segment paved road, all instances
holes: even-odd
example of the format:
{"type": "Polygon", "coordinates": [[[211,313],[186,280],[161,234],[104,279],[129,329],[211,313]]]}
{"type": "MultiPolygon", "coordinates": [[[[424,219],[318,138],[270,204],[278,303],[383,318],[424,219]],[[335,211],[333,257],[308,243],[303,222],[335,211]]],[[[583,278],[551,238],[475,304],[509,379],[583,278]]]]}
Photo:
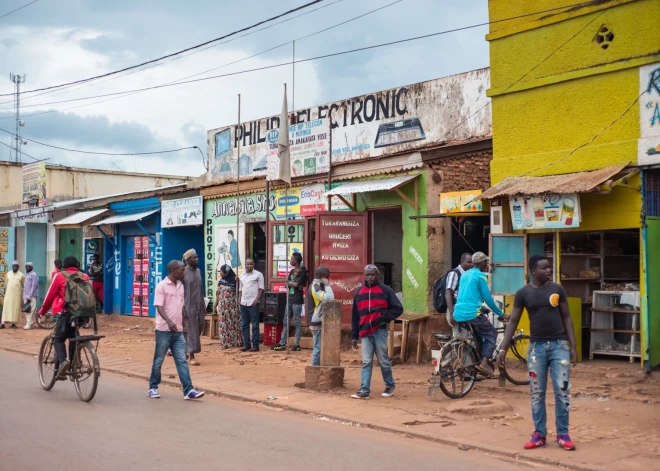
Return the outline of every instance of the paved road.
{"type": "Polygon", "coordinates": [[[147,388],[143,382],[109,374],[102,375],[95,399],[89,405],[78,400],[72,382],[59,382],[51,392],[43,391],[37,381],[36,358],[0,351],[0,468],[25,471],[92,470],[242,470],[343,470],[347,469],[410,470],[448,469],[459,470],[487,469],[492,470],[532,469],[527,465],[503,460],[472,451],[466,452],[450,447],[318,420],[300,415],[213,397],[206,397],[198,402],[184,401],[181,393],[173,388],[161,388],[162,399],[150,399],[146,396],[147,388]]]}

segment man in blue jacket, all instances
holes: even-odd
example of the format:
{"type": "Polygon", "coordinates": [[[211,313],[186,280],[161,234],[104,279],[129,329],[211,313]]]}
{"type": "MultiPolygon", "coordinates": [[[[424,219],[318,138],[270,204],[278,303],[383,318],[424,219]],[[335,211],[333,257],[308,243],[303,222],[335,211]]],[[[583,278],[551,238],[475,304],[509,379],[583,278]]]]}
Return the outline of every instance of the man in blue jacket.
{"type": "Polygon", "coordinates": [[[487,315],[481,311],[481,307],[484,302],[498,317],[508,320],[509,316],[504,314],[497,306],[489,290],[487,273],[490,259],[482,252],[475,252],[472,257],[474,267],[463,274],[457,302],[451,319],[452,325],[456,322],[465,323],[472,325],[476,335],[480,336],[482,343],[482,359],[480,364],[476,366],[476,370],[489,377],[493,375],[493,370],[489,363],[493,356],[496,344],[497,334],[487,315]]]}

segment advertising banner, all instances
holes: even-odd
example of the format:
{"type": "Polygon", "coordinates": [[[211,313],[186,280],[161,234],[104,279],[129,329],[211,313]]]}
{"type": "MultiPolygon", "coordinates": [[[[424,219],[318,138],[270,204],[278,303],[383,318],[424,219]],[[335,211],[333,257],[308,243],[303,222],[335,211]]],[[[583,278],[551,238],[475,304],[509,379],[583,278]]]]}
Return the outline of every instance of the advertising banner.
{"type": "Polygon", "coordinates": [[[579,227],[581,218],[579,194],[575,194],[558,195],[530,196],[514,196],[509,198],[513,230],[550,229],[566,229],[579,227]]]}
{"type": "Polygon", "coordinates": [[[41,207],[46,206],[47,202],[46,195],[46,161],[42,161],[29,164],[23,164],[22,169],[22,181],[23,185],[22,196],[22,208],[37,207],[41,207]]]}
{"type": "Polygon", "coordinates": [[[475,198],[482,194],[482,190],[470,190],[472,191],[449,192],[440,194],[440,214],[462,213],[479,212],[486,211],[488,208],[484,206],[485,202],[479,201],[473,202],[474,198],[475,198]]]}
{"type": "Polygon", "coordinates": [[[640,123],[640,138],[638,142],[638,165],[653,165],[660,164],[660,63],[656,63],[640,67],[640,76],[639,89],[640,97],[639,101],[640,123]]]}
{"type": "Polygon", "coordinates": [[[203,211],[203,198],[199,196],[195,197],[166,201],[162,201],[161,208],[161,228],[168,228],[182,226],[193,226],[202,225],[203,221],[202,213],[203,211]]]}

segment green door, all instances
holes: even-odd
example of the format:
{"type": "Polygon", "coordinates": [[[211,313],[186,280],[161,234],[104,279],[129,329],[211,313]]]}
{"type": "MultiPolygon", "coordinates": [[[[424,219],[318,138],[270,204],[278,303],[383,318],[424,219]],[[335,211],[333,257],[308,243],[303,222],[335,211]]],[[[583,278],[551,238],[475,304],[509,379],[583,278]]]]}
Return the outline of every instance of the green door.
{"type": "Polygon", "coordinates": [[[657,287],[660,286],[660,217],[646,217],[647,229],[647,238],[646,242],[647,258],[647,280],[646,291],[648,294],[648,304],[650,339],[650,351],[649,360],[652,367],[660,364],[660,289],[657,287]]]}
{"type": "Polygon", "coordinates": [[[58,258],[63,260],[66,256],[74,256],[83,263],[82,229],[72,228],[74,229],[59,229],[59,237],[58,258]]]}

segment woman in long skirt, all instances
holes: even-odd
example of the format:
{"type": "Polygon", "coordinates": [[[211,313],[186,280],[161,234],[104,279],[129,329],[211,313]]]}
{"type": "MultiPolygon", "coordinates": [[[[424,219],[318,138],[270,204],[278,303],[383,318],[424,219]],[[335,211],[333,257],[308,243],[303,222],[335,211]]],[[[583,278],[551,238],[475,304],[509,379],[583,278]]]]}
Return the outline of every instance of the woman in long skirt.
{"type": "Polygon", "coordinates": [[[218,335],[220,342],[220,349],[225,349],[243,346],[243,340],[240,325],[240,316],[237,309],[236,296],[236,277],[235,273],[230,266],[225,264],[220,268],[217,292],[216,295],[216,313],[218,316],[218,335]]]}

